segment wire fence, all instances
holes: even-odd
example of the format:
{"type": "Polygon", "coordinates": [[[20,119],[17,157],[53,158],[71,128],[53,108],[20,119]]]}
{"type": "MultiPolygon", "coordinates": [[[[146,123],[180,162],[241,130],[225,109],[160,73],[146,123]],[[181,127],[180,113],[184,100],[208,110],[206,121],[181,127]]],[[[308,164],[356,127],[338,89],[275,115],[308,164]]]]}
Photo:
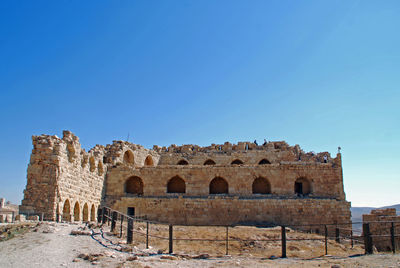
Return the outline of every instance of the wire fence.
{"type": "Polygon", "coordinates": [[[245,226],[241,225],[231,226],[188,226],[167,224],[149,220],[143,217],[129,216],[107,207],[98,210],[98,222],[109,225],[111,232],[121,238],[126,239],[126,243],[137,246],[158,248],[160,252],[184,254],[189,253],[204,253],[216,255],[250,254],[254,256],[272,256],[313,258],[329,254],[344,256],[373,253],[373,247],[383,242],[391,244],[385,248],[395,253],[399,243],[400,233],[400,222],[388,221],[371,222],[365,223],[356,222],[275,226],[245,226]],[[376,224],[388,224],[389,228],[380,234],[371,234],[370,225],[376,224]],[[352,226],[359,224],[363,226],[362,231],[352,226]]]}

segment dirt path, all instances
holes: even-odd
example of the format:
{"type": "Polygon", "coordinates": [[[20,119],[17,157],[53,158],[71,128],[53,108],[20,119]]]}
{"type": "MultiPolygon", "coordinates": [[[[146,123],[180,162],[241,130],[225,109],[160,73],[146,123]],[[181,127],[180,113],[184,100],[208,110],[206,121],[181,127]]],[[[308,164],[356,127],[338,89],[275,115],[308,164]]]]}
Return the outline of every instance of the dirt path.
{"type": "MultiPolygon", "coordinates": [[[[400,267],[400,254],[379,254],[349,258],[329,256],[308,260],[296,258],[270,260],[255,257],[235,256],[225,256],[218,258],[194,259],[189,257],[155,254],[157,249],[152,249],[145,252],[134,246],[133,253],[120,252],[103,246],[88,235],[70,235],[71,231],[83,227],[84,225],[53,223],[44,223],[31,231],[0,243],[0,267],[91,267],[95,266],[102,267],[189,267],[197,268],[202,267],[331,267],[336,264],[340,267],[400,267]],[[135,254],[146,255],[150,252],[150,256],[143,256],[135,257],[135,254]]],[[[107,239],[118,240],[114,238],[105,236],[106,240],[99,235],[94,236],[104,244],[110,245],[107,239]]]]}

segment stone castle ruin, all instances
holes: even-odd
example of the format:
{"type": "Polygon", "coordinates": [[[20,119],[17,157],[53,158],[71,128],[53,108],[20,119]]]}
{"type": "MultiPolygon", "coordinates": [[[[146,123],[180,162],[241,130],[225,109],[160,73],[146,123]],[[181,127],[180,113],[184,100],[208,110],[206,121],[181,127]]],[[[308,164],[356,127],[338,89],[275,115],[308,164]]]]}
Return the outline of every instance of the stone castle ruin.
{"type": "Polygon", "coordinates": [[[279,225],[350,222],[350,203],[345,200],[342,171],[341,154],[333,158],[326,152],[316,154],[303,152],[298,145],[290,146],[285,142],[269,142],[259,145],[249,142],[216,144],[206,147],[190,145],[162,147],[156,146],[151,149],[124,141],[115,141],[108,146],[97,145],[88,152],[82,149],[78,137],[68,131],[63,131],[63,138],[48,135],[32,136],[33,148],[27,174],[27,184],[19,213],[44,214],[45,219],[52,220],[61,219],[67,221],[88,221],[95,220],[99,206],[107,206],[127,214],[145,217],[150,220],[181,225],[212,225],[255,224],[266,223],[279,225]]]}

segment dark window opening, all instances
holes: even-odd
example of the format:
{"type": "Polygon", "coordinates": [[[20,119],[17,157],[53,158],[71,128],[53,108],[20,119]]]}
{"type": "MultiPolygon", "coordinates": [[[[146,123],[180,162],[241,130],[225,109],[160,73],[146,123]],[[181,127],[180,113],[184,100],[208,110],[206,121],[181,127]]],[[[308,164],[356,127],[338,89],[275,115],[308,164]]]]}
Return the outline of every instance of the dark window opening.
{"type": "Polygon", "coordinates": [[[243,163],[244,162],[238,159],[237,159],[233,161],[232,160],[231,165],[242,165],[243,163]]]}
{"type": "Polygon", "coordinates": [[[188,162],[185,160],[180,160],[178,163],[178,165],[188,165],[188,162]]]}
{"type": "Polygon", "coordinates": [[[209,159],[205,161],[204,164],[205,165],[215,165],[216,164],[213,160],[209,159]]]}
{"type": "Polygon", "coordinates": [[[272,164],[266,159],[262,159],[259,163],[259,165],[261,165],[272,164]]]}
{"type": "Polygon", "coordinates": [[[130,216],[135,216],[135,207],[128,207],[127,210],[127,215],[130,216]]]}
{"type": "Polygon", "coordinates": [[[300,182],[295,182],[295,193],[298,194],[303,194],[303,184],[300,182]]]}

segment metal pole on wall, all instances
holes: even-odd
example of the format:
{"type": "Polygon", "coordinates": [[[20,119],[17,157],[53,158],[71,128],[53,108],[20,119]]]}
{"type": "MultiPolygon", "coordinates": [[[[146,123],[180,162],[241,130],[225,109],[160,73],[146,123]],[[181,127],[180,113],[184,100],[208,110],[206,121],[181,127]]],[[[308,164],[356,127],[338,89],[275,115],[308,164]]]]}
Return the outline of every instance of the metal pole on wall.
{"type": "Polygon", "coordinates": [[[340,243],[340,231],[338,227],[336,227],[335,231],[335,235],[336,239],[335,239],[337,243],[340,243]]]}
{"type": "Polygon", "coordinates": [[[97,219],[98,223],[101,223],[102,219],[102,209],[100,208],[98,208],[97,213],[97,219]]]}
{"type": "Polygon", "coordinates": [[[326,225],[324,226],[325,230],[325,255],[328,255],[328,229],[326,225]]]}
{"type": "Polygon", "coordinates": [[[228,255],[229,243],[229,226],[226,226],[226,255],[228,255]]]}
{"type": "Polygon", "coordinates": [[[133,240],[133,219],[130,217],[128,217],[127,235],[127,244],[131,244],[133,240]]]}
{"type": "Polygon", "coordinates": [[[169,254],[172,254],[173,252],[173,225],[169,225],[169,254]]]}
{"type": "Polygon", "coordinates": [[[286,230],[285,226],[281,226],[281,230],[282,246],[282,254],[281,258],[285,258],[287,257],[286,252],[286,230]]]}
{"type": "Polygon", "coordinates": [[[146,222],[146,249],[150,248],[149,247],[148,243],[149,235],[149,222],[146,222]]]}
{"type": "Polygon", "coordinates": [[[117,211],[113,211],[112,214],[111,230],[111,232],[114,232],[116,225],[116,223],[118,215],[117,211]]]}
{"type": "Polygon", "coordinates": [[[391,237],[392,251],[394,255],[396,252],[395,236],[395,232],[394,223],[393,221],[391,224],[390,233],[391,233],[391,237]]]}
{"type": "Polygon", "coordinates": [[[123,230],[123,225],[124,215],[120,215],[121,219],[120,217],[120,238],[122,238],[123,230]]]}

